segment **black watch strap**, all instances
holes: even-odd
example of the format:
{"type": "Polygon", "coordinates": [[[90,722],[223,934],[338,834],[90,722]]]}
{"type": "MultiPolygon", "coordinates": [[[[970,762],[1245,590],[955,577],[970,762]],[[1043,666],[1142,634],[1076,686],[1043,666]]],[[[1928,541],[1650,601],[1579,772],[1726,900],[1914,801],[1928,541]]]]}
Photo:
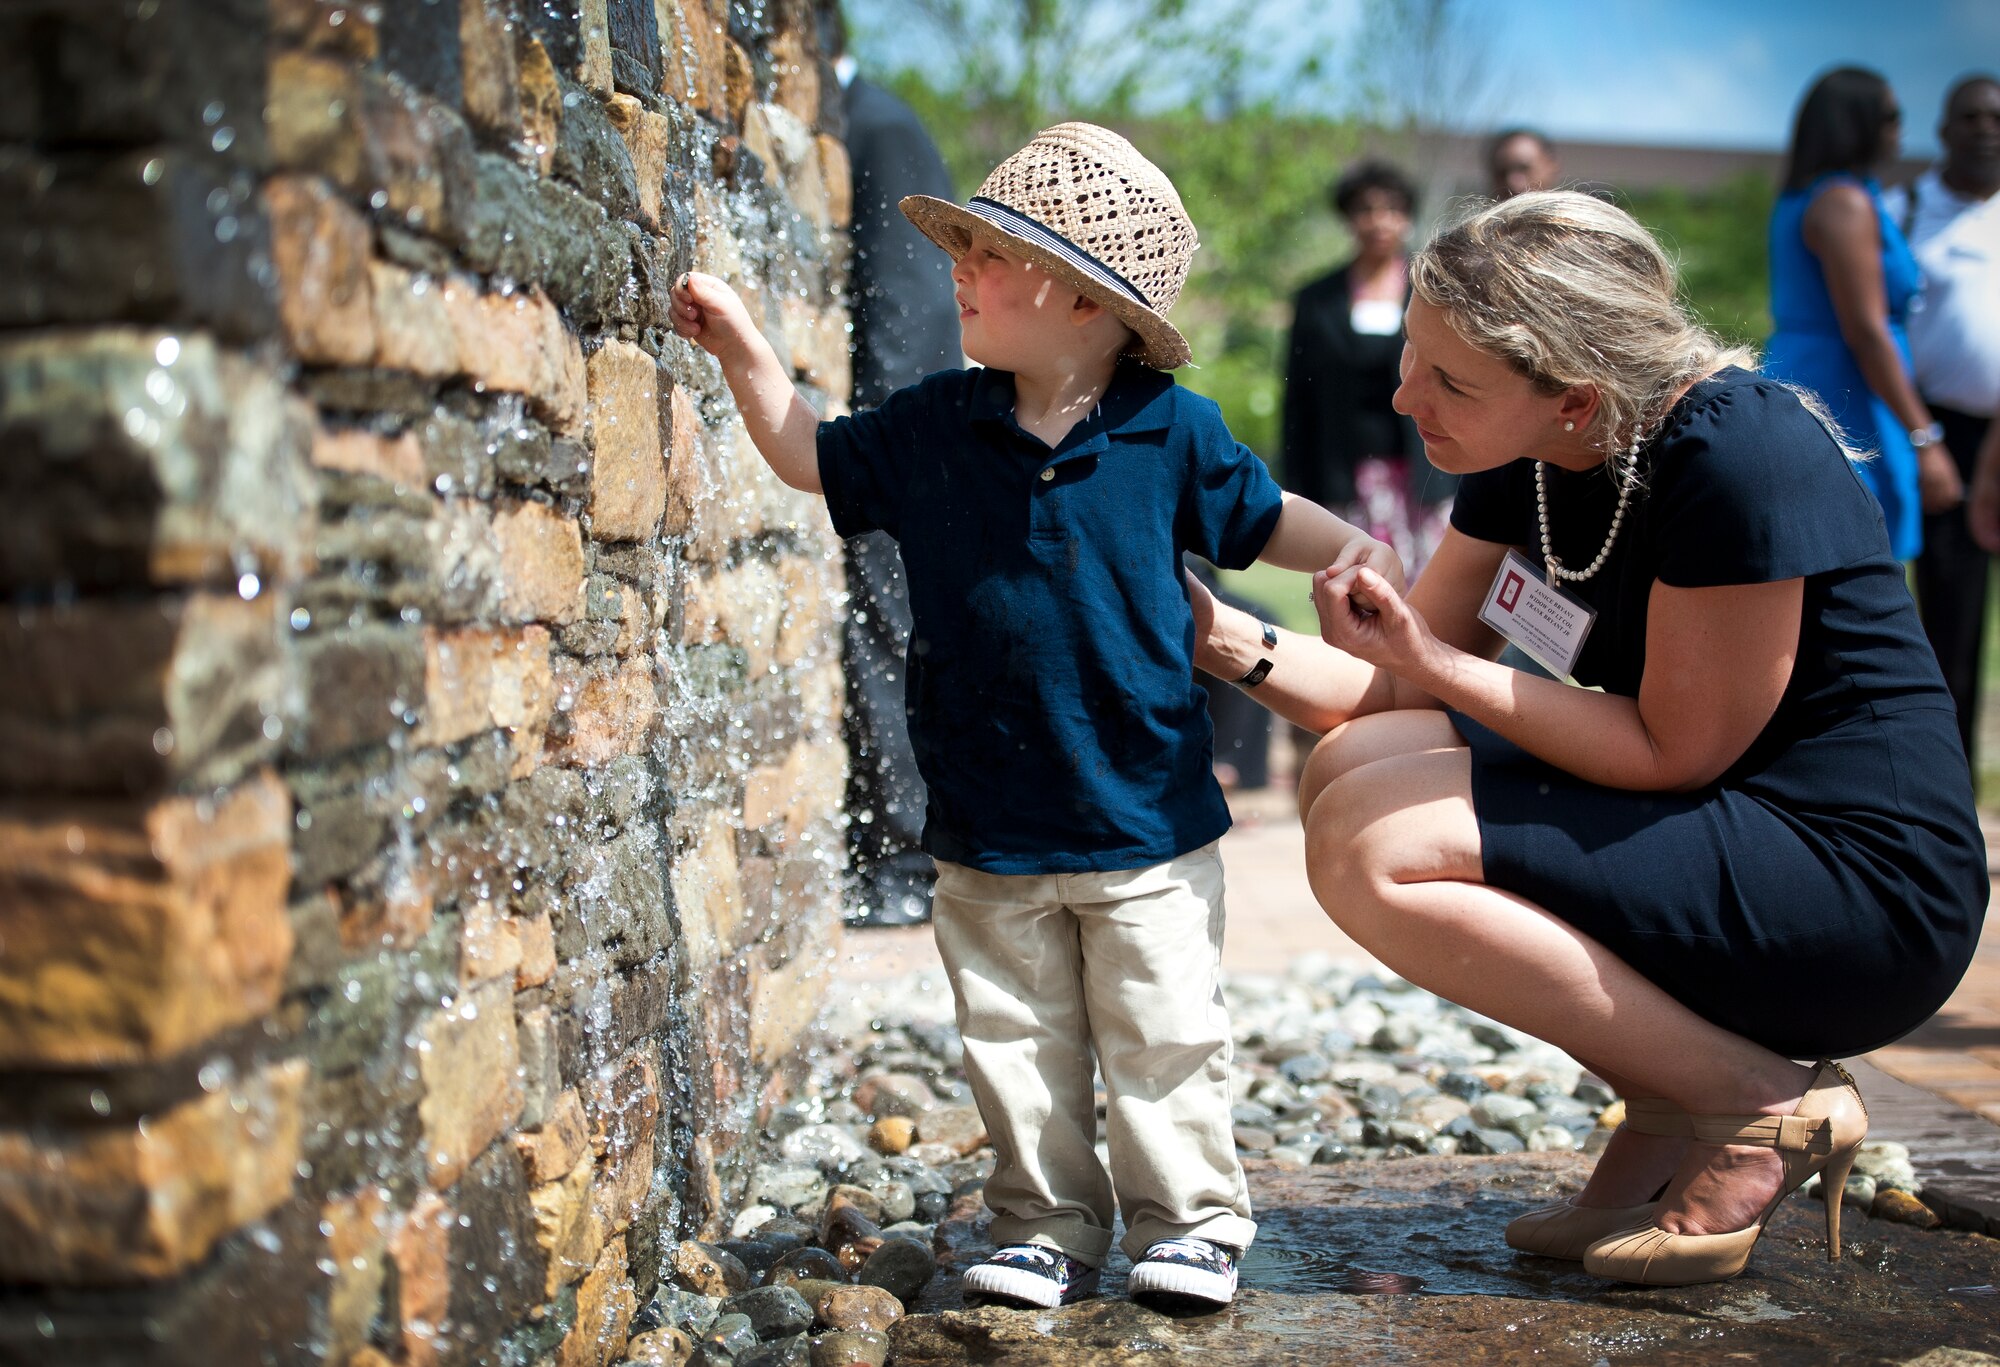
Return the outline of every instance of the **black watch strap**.
{"type": "MultiPolygon", "coordinates": [[[[1234,681],[1237,686],[1251,688],[1261,684],[1271,671],[1274,663],[1268,656],[1259,659],[1253,667],[1244,675],[1234,681]]],[[[1278,640],[1276,628],[1269,622],[1260,622],[1262,643],[1266,650],[1274,650],[1278,640]]]]}

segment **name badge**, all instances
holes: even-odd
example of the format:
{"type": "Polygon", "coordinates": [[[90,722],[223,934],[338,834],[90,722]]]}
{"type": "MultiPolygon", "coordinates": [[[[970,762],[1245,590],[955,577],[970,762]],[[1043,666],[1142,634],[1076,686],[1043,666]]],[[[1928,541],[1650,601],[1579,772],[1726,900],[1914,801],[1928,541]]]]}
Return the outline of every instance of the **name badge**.
{"type": "Polygon", "coordinates": [[[1595,610],[1561,588],[1549,585],[1542,572],[1517,551],[1509,549],[1478,614],[1478,618],[1559,678],[1570,679],[1577,659],[1597,614],[1595,610]]]}

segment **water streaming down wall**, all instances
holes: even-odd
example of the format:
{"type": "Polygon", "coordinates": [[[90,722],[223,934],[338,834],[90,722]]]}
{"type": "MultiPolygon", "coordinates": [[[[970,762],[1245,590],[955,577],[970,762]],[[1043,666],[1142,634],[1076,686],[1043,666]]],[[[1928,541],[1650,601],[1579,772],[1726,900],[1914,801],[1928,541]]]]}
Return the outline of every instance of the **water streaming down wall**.
{"type": "Polygon", "coordinates": [[[836,932],[841,855],[837,547],[819,504],[777,486],[747,442],[714,365],[664,326],[668,284],[691,264],[730,278],[825,409],[847,398],[846,316],[839,302],[848,178],[813,16],[803,3],[728,7],[722,0],[19,0],[0,10],[0,718],[0,1362],[611,1363],[673,1240],[706,1231],[728,1198],[745,1137],[795,1052],[836,932]]]}

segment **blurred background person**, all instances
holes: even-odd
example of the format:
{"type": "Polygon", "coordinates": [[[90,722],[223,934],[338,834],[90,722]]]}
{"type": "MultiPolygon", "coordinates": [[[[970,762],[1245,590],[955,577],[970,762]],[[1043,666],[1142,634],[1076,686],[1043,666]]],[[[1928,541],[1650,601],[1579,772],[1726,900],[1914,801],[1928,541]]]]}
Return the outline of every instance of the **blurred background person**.
{"type": "Polygon", "coordinates": [[[1764,372],[1815,392],[1854,445],[1876,454],[1857,469],[1884,512],[1893,553],[1906,561],[1922,546],[1922,512],[1942,512],[1961,503],[1964,485],[1935,420],[1912,381],[1904,323],[1921,276],[1901,229],[1883,206],[1876,170],[1897,154],[1902,110],[1884,77],[1864,68],[1843,66],[1820,77],[1808,91],[1797,112],[1782,187],[1769,227],[1771,307],[1775,330],[1765,350],[1764,372]]]}
{"type": "MultiPolygon", "coordinates": [[[[963,364],[949,258],[930,245],[896,206],[910,193],[955,199],[955,191],[937,147],[907,103],[858,75],[854,59],[845,52],[845,23],[835,15],[836,73],[843,87],[853,194],[850,288],[853,329],[853,406],[858,412],[931,373],[963,364]]],[[[906,925],[928,920],[935,866],[920,845],[928,796],[908,737],[905,714],[905,670],[911,619],[900,556],[894,540],[878,531],[845,543],[849,609],[842,639],[848,698],[843,730],[849,753],[848,811],[854,925],[906,925]]]]}
{"type": "MultiPolygon", "coordinates": [[[[1330,202],[1352,237],[1355,255],[1343,265],[1306,285],[1296,296],[1286,363],[1282,420],[1282,467],[1285,487],[1324,506],[1396,548],[1413,583],[1446,530],[1456,479],[1430,465],[1413,421],[1395,411],[1390,400],[1398,386],[1404,312],[1409,294],[1407,251],[1418,200],[1413,182],[1397,166],[1372,158],[1351,165],[1330,189],[1330,202]]],[[[1308,754],[1317,736],[1294,728],[1291,735],[1298,756],[1308,754]]],[[[1219,719],[1241,701],[1212,695],[1219,719]]]]}
{"type": "Polygon", "coordinates": [[[1487,145],[1487,164],[1492,198],[1500,201],[1522,193],[1555,188],[1561,176],[1561,165],[1552,143],[1544,134],[1532,128],[1514,127],[1495,134],[1487,145]]]}
{"type": "Polygon", "coordinates": [[[1353,238],[1355,256],[1296,295],[1285,376],[1282,435],[1282,466],[1286,488],[1316,502],[1396,548],[1413,582],[1444,532],[1455,481],[1429,464],[1413,422],[1393,409],[1409,285],[1406,252],[1417,200],[1409,177],[1386,161],[1366,160],[1351,166],[1331,188],[1331,202],[1353,238]]]}
{"type": "MultiPolygon", "coordinates": [[[[1908,338],[1917,388],[1966,482],[2000,402],[2000,193],[2000,79],[1984,73],[1963,78],[1947,93],[1938,129],[1943,158],[1907,188],[1892,189],[1883,196],[1890,218],[1903,230],[1922,273],[1923,283],[1908,320],[1908,338]]],[[[1990,575],[1990,559],[1956,509],[1925,513],[1915,580],[1921,617],[1957,706],[1961,739],[1976,771],[1976,735],[1990,575]]]]}

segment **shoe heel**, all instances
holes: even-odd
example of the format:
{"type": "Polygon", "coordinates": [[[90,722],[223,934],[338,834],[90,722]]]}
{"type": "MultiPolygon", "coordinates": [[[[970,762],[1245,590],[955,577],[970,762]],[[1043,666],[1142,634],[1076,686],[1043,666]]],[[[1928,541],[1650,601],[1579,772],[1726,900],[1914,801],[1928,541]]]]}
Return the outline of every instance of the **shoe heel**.
{"type": "Polygon", "coordinates": [[[1821,1174],[1822,1193],[1826,1198],[1826,1226],[1829,1261],[1838,1261],[1841,1255],[1840,1225],[1846,1182],[1860,1150],[1858,1145],[1842,1153],[1831,1155],[1821,1174]]]}

